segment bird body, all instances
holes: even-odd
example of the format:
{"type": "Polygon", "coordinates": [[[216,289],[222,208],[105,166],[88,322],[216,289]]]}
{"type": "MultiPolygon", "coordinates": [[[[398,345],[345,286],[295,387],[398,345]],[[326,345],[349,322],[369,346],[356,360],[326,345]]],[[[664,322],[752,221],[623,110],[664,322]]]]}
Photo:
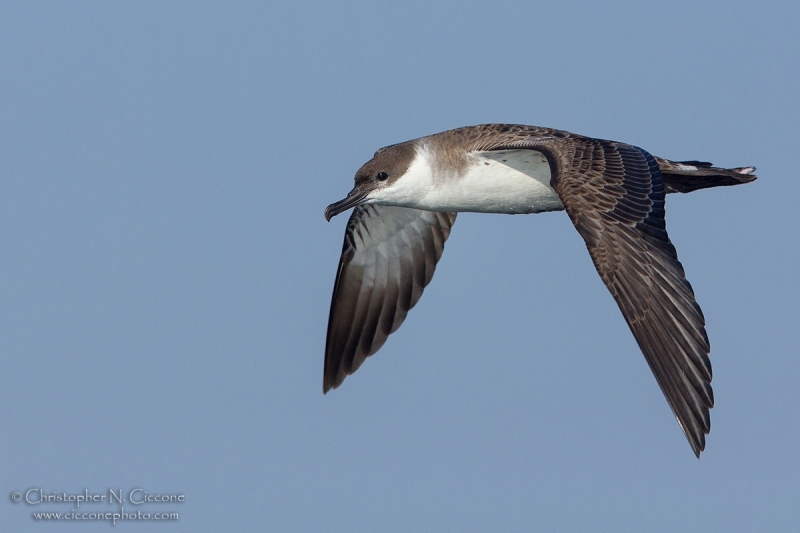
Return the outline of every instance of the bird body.
{"type": "Polygon", "coordinates": [[[710,429],[709,409],[713,407],[712,375],[705,321],[666,231],[664,204],[666,194],[754,181],[754,167],[723,169],[698,161],[677,162],[654,157],[644,150],[628,144],[576,135],[562,130],[521,125],[489,124],[455,129],[383,148],[355,174],[355,186],[346,198],[327,207],[326,219],[354,207],[347,228],[333,295],[327,335],[323,392],[338,386],[396,331],[431,279],[458,212],[523,214],[565,210],[583,239],[598,272],[617,303],[695,454],[699,457],[710,429]]]}
{"type": "Polygon", "coordinates": [[[469,152],[463,149],[450,156],[451,161],[457,156],[462,159],[461,164],[442,169],[437,167],[436,144],[421,142],[416,146],[414,159],[403,178],[368,199],[367,203],[405,207],[438,211],[525,214],[564,209],[561,202],[550,184],[551,177],[549,163],[542,153],[530,150],[508,150],[485,152],[469,152]]]}

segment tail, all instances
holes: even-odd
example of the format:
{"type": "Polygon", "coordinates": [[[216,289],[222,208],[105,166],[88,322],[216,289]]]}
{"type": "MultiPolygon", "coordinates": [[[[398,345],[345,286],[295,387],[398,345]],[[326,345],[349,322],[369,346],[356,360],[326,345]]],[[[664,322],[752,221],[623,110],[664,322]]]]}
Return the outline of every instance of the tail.
{"type": "Polygon", "coordinates": [[[752,173],[757,169],[753,167],[742,167],[730,169],[726,169],[715,167],[710,163],[697,161],[687,161],[677,162],[656,158],[664,179],[667,193],[677,192],[686,193],[701,189],[720,186],[737,185],[754,181],[758,178],[752,173]]]}

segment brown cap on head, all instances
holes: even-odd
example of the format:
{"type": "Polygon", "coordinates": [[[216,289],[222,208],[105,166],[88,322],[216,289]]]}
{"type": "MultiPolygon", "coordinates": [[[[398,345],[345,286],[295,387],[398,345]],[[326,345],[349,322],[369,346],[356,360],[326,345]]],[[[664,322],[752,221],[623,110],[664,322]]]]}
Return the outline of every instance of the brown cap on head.
{"type": "Polygon", "coordinates": [[[415,151],[413,141],[392,145],[381,149],[376,152],[373,158],[363,165],[355,174],[355,186],[345,198],[328,206],[325,211],[325,217],[328,221],[333,217],[359,204],[372,190],[392,184],[407,171],[415,156],[415,151]]]}

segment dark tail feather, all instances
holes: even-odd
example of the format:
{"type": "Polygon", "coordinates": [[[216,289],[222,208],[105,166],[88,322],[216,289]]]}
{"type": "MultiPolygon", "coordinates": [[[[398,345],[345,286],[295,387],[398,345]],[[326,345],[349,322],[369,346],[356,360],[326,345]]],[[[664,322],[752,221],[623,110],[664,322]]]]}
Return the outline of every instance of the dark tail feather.
{"type": "Polygon", "coordinates": [[[718,168],[707,162],[693,161],[676,162],[657,158],[664,180],[667,193],[677,192],[686,193],[701,189],[720,186],[737,185],[754,181],[758,178],[754,174],[756,167],[742,167],[730,169],[718,168]]]}

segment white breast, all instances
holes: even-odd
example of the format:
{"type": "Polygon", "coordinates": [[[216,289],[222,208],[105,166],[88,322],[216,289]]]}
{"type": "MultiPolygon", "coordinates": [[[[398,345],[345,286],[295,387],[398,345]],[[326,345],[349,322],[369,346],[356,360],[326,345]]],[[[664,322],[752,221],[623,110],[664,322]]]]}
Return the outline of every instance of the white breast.
{"type": "Polygon", "coordinates": [[[564,209],[556,193],[550,186],[550,167],[544,155],[532,150],[515,150],[472,153],[468,155],[465,168],[451,170],[448,166],[436,165],[427,151],[421,150],[404,176],[388,187],[370,195],[370,202],[411,207],[435,211],[460,211],[515,214],[559,210],[564,209]]]}

